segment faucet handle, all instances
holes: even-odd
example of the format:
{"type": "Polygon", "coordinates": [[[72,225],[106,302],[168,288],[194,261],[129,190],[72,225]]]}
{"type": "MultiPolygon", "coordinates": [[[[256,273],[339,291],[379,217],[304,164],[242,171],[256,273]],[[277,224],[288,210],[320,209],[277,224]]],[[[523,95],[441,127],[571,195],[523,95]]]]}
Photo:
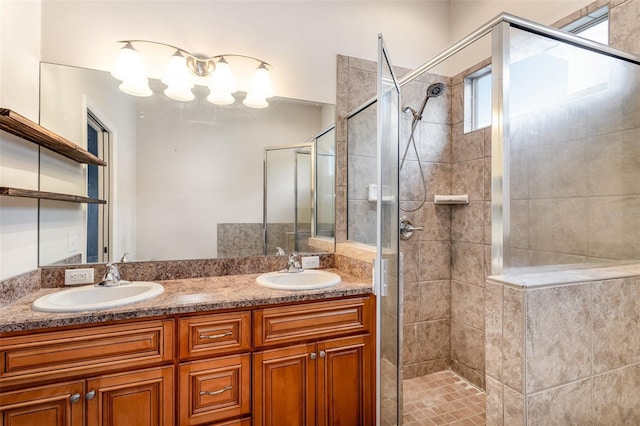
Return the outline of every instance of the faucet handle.
{"type": "Polygon", "coordinates": [[[285,256],[286,254],[284,250],[280,247],[278,247],[280,246],[276,247],[276,254],[279,256],[285,256]]]}
{"type": "Polygon", "coordinates": [[[125,252],[121,258],[120,261],[120,263],[125,263],[129,262],[129,258],[128,257],[130,254],[127,252],[125,252]]]}
{"type": "Polygon", "coordinates": [[[120,281],[121,279],[119,269],[116,263],[108,263],[106,272],[103,278],[103,281],[120,281]]]}

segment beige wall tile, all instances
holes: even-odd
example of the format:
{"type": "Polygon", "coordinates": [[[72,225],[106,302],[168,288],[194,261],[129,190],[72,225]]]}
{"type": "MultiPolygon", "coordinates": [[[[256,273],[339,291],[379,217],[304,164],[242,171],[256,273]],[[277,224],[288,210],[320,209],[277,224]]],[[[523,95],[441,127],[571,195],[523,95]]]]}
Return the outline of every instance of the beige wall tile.
{"type": "Polygon", "coordinates": [[[458,281],[452,280],[451,285],[451,317],[455,320],[480,330],[484,330],[484,291],[482,287],[477,286],[464,283],[458,281]]]}
{"type": "Polygon", "coordinates": [[[631,366],[593,377],[593,392],[594,424],[599,425],[636,425],[640,424],[640,372],[640,364],[636,364],[631,366]]]}
{"type": "Polygon", "coordinates": [[[525,399],[522,394],[513,390],[506,386],[503,389],[504,424],[510,426],[524,426],[526,421],[525,412],[525,399]]]}
{"type": "Polygon", "coordinates": [[[474,243],[484,243],[484,201],[472,202],[467,205],[451,206],[451,241],[460,241],[474,243]]]}
{"type": "Polygon", "coordinates": [[[484,246],[481,244],[476,244],[460,242],[452,242],[451,258],[452,270],[451,275],[453,279],[475,285],[483,286],[485,281],[484,272],[484,246]]]}
{"type": "Polygon", "coordinates": [[[406,325],[418,322],[419,321],[420,301],[420,285],[417,283],[404,283],[403,310],[403,323],[406,325]]]}
{"type": "Polygon", "coordinates": [[[502,322],[503,326],[503,380],[504,384],[517,391],[524,392],[524,365],[525,311],[525,298],[524,291],[511,288],[505,287],[503,291],[503,318],[502,322]]]}
{"type": "Polygon", "coordinates": [[[428,241],[420,244],[419,276],[421,280],[439,280],[451,278],[451,268],[450,264],[451,254],[451,243],[447,241],[428,241]]]}
{"type": "Polygon", "coordinates": [[[511,208],[510,215],[510,238],[509,243],[510,247],[527,249],[529,246],[529,234],[528,236],[529,228],[529,202],[526,200],[512,200],[510,207],[511,208]]]}
{"type": "Polygon", "coordinates": [[[503,417],[503,388],[502,383],[488,376],[487,375],[485,388],[486,396],[486,422],[487,426],[504,426],[503,417]]]}
{"type": "Polygon", "coordinates": [[[451,320],[451,355],[452,359],[458,361],[475,370],[484,371],[484,333],[481,331],[456,321],[451,320]]]}
{"type": "Polygon", "coordinates": [[[530,198],[545,198],[578,197],[586,196],[587,190],[587,168],[583,165],[587,164],[586,155],[586,143],[582,140],[544,146],[530,150],[528,160],[528,173],[529,194],[530,198]]]}
{"type": "Polygon", "coordinates": [[[566,198],[560,199],[530,200],[529,205],[529,229],[528,233],[530,249],[534,250],[579,255],[587,255],[587,200],[582,198],[566,198]]]}
{"type": "Polygon", "coordinates": [[[589,425],[594,424],[592,420],[592,402],[591,395],[592,379],[587,379],[531,395],[527,397],[527,426],[571,425],[589,425]]]}
{"type": "Polygon", "coordinates": [[[455,162],[467,161],[484,157],[484,138],[482,130],[477,130],[472,132],[464,133],[463,122],[460,122],[453,125],[452,138],[452,161],[455,162]]]}
{"type": "Polygon", "coordinates": [[[588,256],[622,260],[627,259],[640,259],[640,210],[640,196],[629,196],[627,197],[612,197],[590,198],[588,202],[589,219],[588,228],[588,256]]]}
{"type": "Polygon", "coordinates": [[[407,364],[416,363],[421,357],[420,341],[418,334],[418,324],[403,325],[402,357],[403,365],[407,364]]]}
{"type": "Polygon", "coordinates": [[[586,169],[588,173],[587,179],[589,196],[640,195],[640,155],[640,129],[636,128],[611,134],[594,137],[587,140],[586,161],[587,159],[586,169]]]}
{"type": "Polygon", "coordinates": [[[527,394],[578,380],[591,375],[592,345],[591,284],[579,284],[570,286],[528,291],[527,296],[526,325],[527,329],[526,338],[526,384],[527,394]]]}
{"type": "MultiPolygon", "coordinates": [[[[421,161],[427,162],[450,163],[452,154],[451,141],[451,126],[446,124],[433,123],[421,121],[418,126],[420,134],[420,138],[416,142],[421,161]]],[[[406,139],[401,139],[401,147],[404,148],[403,144],[406,143],[406,139]]]]}
{"type": "Polygon", "coordinates": [[[626,51],[640,55],[640,9],[639,0],[629,0],[610,10],[610,45],[626,51]]]}
{"type": "Polygon", "coordinates": [[[502,360],[503,296],[503,285],[486,282],[484,290],[484,306],[485,328],[485,369],[487,374],[498,380],[502,380],[502,360]]]}
{"type": "Polygon", "coordinates": [[[456,163],[452,164],[452,184],[451,189],[453,194],[468,194],[471,201],[485,200],[484,179],[484,159],[477,159],[468,161],[456,163]]]}
{"type": "Polygon", "coordinates": [[[449,369],[450,367],[451,361],[449,357],[446,358],[438,359],[421,362],[418,363],[419,375],[422,376],[449,369]]]}
{"type": "Polygon", "coordinates": [[[422,207],[415,211],[405,211],[408,210],[413,210],[419,207],[420,202],[401,202],[400,206],[401,210],[400,215],[411,220],[415,226],[424,228],[423,230],[415,232],[409,241],[415,242],[418,241],[449,241],[451,229],[450,206],[439,205],[437,206],[431,202],[425,203],[422,207]]]}
{"type": "Polygon", "coordinates": [[[451,370],[453,371],[470,383],[481,389],[485,388],[484,372],[470,367],[452,358],[451,363],[451,370]]]}
{"type": "Polygon", "coordinates": [[[640,362],[640,277],[594,282],[593,285],[593,366],[595,374],[640,362]]]}
{"type": "MultiPolygon", "coordinates": [[[[451,286],[449,280],[439,280],[437,281],[431,281],[421,282],[419,285],[420,292],[418,301],[419,305],[419,320],[422,321],[450,318],[451,314],[451,286]]],[[[407,297],[405,292],[405,302],[407,297]]]]}
{"type": "Polygon", "coordinates": [[[449,319],[440,320],[418,323],[418,337],[421,348],[418,357],[418,361],[425,361],[446,358],[450,356],[450,331],[451,327],[449,319]]]}

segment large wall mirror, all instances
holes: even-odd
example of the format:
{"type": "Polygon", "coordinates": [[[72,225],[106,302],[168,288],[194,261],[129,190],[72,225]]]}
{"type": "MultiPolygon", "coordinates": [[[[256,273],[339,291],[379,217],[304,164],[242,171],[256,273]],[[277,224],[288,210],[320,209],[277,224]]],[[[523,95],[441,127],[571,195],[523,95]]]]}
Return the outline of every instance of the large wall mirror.
{"type": "MultiPolygon", "coordinates": [[[[40,190],[102,198],[107,204],[79,204],[47,200],[40,200],[39,223],[39,264],[47,265],[102,262],[118,260],[126,253],[131,261],[197,259],[272,254],[272,248],[264,246],[263,200],[264,196],[264,152],[269,147],[311,143],[319,147],[315,179],[321,193],[307,196],[321,216],[313,219],[319,224],[312,239],[324,240],[318,245],[305,243],[308,252],[321,252],[333,238],[334,198],[334,131],[327,131],[335,121],[335,105],[276,97],[269,99],[269,108],[251,109],[241,103],[242,95],[233,105],[217,106],[206,101],[207,89],[195,86],[196,99],[190,102],[175,101],[163,95],[164,85],[151,79],[152,96],[144,98],[127,95],[118,90],[118,82],[107,72],[42,62],[40,124],[107,160],[108,168],[80,165],[52,153],[40,157],[40,190]]],[[[283,183],[282,194],[294,193],[294,180],[283,183]]]]}

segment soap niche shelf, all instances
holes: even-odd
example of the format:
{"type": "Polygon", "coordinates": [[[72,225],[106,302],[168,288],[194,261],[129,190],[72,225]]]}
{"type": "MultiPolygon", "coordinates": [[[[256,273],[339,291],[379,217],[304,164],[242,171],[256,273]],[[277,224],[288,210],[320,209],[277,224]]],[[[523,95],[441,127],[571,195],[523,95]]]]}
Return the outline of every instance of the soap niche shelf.
{"type": "MultiPolygon", "coordinates": [[[[88,151],[59,135],[7,108],[0,108],[0,129],[55,152],[78,163],[102,166],[106,167],[107,163],[88,151]]],[[[21,197],[73,202],[78,203],[106,204],[106,201],[82,196],[10,187],[0,187],[0,196],[6,196],[21,197]]]]}

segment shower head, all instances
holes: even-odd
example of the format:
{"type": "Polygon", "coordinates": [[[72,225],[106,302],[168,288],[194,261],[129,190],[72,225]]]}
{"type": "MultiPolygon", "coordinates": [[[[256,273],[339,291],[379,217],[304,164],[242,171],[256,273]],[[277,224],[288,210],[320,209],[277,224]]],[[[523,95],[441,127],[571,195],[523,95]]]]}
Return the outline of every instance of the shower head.
{"type": "Polygon", "coordinates": [[[430,85],[427,89],[425,97],[418,111],[406,105],[402,110],[404,112],[411,112],[413,116],[413,123],[412,127],[415,127],[418,121],[422,119],[422,115],[424,111],[427,102],[429,98],[433,98],[441,96],[445,91],[446,87],[445,84],[439,82],[430,85]]]}
{"type": "Polygon", "coordinates": [[[435,98],[441,95],[445,92],[445,85],[442,83],[434,83],[427,88],[426,92],[426,96],[435,98]]]}

